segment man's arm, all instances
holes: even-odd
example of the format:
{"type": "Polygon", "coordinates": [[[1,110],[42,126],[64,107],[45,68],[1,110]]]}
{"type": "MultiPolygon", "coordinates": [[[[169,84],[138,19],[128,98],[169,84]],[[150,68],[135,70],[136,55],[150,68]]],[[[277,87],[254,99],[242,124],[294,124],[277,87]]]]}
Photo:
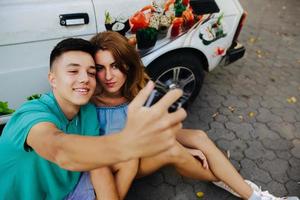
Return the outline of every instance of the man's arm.
{"type": "Polygon", "coordinates": [[[178,90],[173,90],[164,96],[161,100],[151,107],[143,107],[144,103],[152,90],[154,85],[148,84],[138,95],[129,106],[128,111],[128,118],[125,128],[118,134],[113,134],[106,136],[97,137],[87,136],[82,136],[74,134],[66,134],[56,128],[54,124],[47,122],[39,123],[32,127],[27,138],[27,144],[43,157],[57,164],[63,168],[70,170],[85,171],[113,164],[120,162],[156,154],[165,150],[176,144],[175,134],[181,127],[181,122],[186,116],[185,110],[181,109],[173,113],[168,113],[168,107],[180,97],[182,92],[178,90]]]}
{"type": "Polygon", "coordinates": [[[118,134],[114,134],[107,136],[83,136],[75,134],[66,134],[58,129],[54,124],[47,122],[43,122],[37,124],[31,128],[27,138],[27,144],[41,156],[48,160],[57,164],[61,167],[69,170],[80,171],[84,171],[126,160],[130,158],[129,153],[122,151],[126,142],[122,139],[122,135],[118,134]]]}

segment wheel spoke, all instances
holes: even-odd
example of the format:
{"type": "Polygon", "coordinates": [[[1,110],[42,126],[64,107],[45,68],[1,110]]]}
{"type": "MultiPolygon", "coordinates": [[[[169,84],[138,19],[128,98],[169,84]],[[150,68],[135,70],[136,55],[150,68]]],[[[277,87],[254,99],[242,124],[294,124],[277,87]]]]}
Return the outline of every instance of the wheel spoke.
{"type": "Polygon", "coordinates": [[[181,102],[186,102],[192,95],[194,91],[196,82],[195,77],[195,76],[191,70],[187,68],[183,67],[175,67],[166,71],[159,76],[156,82],[156,88],[164,92],[167,92],[172,85],[175,85],[183,90],[183,95],[180,99],[181,102]]]}
{"type": "Polygon", "coordinates": [[[168,85],[165,84],[159,80],[156,80],[155,85],[156,83],[155,87],[165,92],[169,91],[168,90],[167,87],[168,89],[168,85]]]}
{"type": "Polygon", "coordinates": [[[182,70],[178,67],[177,67],[173,69],[173,81],[174,83],[178,83],[179,82],[179,78],[180,70],[182,70]]]}
{"type": "Polygon", "coordinates": [[[188,84],[195,81],[195,79],[193,74],[192,74],[186,78],[181,80],[180,82],[180,86],[183,88],[188,84]]]}
{"type": "Polygon", "coordinates": [[[180,98],[184,99],[185,102],[187,99],[189,99],[190,95],[191,97],[191,92],[185,92],[184,90],[182,97],[180,98]]]}

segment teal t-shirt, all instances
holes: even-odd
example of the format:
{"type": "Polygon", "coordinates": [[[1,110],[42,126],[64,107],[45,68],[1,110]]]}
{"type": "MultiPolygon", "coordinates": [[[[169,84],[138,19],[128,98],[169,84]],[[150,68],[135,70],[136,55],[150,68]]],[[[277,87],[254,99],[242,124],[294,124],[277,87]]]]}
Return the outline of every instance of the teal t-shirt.
{"type": "Polygon", "coordinates": [[[26,138],[31,128],[38,123],[43,122],[50,122],[56,125],[56,127],[64,132],[82,135],[98,136],[99,128],[96,111],[95,107],[91,104],[83,105],[78,113],[70,122],[64,115],[56,101],[53,93],[43,94],[40,99],[30,101],[22,105],[20,109],[16,111],[5,127],[0,138],[0,199],[7,200],[13,199],[16,200],[20,199],[28,200],[57,199],[63,199],[68,193],[72,191],[79,179],[80,172],[74,172],[63,169],[57,165],[41,157],[33,150],[26,146],[26,138]]]}

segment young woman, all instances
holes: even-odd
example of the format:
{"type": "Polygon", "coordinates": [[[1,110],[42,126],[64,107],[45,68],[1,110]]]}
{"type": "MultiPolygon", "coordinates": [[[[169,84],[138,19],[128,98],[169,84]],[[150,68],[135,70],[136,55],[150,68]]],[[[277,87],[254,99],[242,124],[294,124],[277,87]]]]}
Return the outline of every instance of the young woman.
{"type": "MultiPolygon", "coordinates": [[[[133,160],[113,166],[97,169],[90,172],[90,178],[88,173],[84,173],[81,179],[83,187],[88,188],[92,191],[94,186],[97,197],[103,199],[123,199],[127,192],[134,177],[141,177],[152,173],[165,165],[173,165],[179,173],[184,176],[201,180],[214,181],[219,186],[235,195],[244,199],[257,200],[264,200],[287,199],[285,198],[277,198],[267,192],[262,192],[259,187],[249,181],[245,181],[224,155],[207,136],[204,132],[193,130],[183,129],[176,133],[177,142],[174,148],[151,157],[143,158],[139,160],[133,160]],[[201,163],[194,156],[199,157],[202,161],[201,163]]],[[[98,50],[95,57],[97,72],[97,89],[92,101],[97,107],[98,115],[101,129],[99,134],[104,134],[116,132],[124,127],[127,116],[127,108],[128,104],[145,84],[149,78],[144,72],[144,68],[140,58],[134,47],[129,44],[127,39],[119,34],[114,32],[104,32],[92,37],[91,42],[97,46],[98,50]]]]}

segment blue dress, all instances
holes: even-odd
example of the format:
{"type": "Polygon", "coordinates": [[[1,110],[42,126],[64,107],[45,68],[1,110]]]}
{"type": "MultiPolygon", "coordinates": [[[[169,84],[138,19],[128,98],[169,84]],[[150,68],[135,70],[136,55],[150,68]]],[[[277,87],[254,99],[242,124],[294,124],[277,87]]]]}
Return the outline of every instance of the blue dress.
{"type": "Polygon", "coordinates": [[[125,103],[120,105],[112,107],[106,106],[108,107],[103,106],[95,108],[97,109],[97,114],[99,122],[100,128],[99,132],[101,136],[102,135],[109,134],[113,133],[118,132],[123,129],[126,123],[127,117],[128,103],[125,103]]]}
{"type": "MultiPolygon", "coordinates": [[[[111,107],[107,106],[100,106],[96,108],[97,110],[97,114],[100,126],[99,134],[104,135],[113,133],[118,132],[123,129],[126,123],[127,117],[128,103],[125,103],[120,105],[111,107]]],[[[95,198],[95,194],[93,186],[90,179],[90,173],[88,172],[83,172],[78,183],[74,189],[65,199],[70,200],[83,200],[81,199],[90,200],[94,200],[95,198]]]]}

